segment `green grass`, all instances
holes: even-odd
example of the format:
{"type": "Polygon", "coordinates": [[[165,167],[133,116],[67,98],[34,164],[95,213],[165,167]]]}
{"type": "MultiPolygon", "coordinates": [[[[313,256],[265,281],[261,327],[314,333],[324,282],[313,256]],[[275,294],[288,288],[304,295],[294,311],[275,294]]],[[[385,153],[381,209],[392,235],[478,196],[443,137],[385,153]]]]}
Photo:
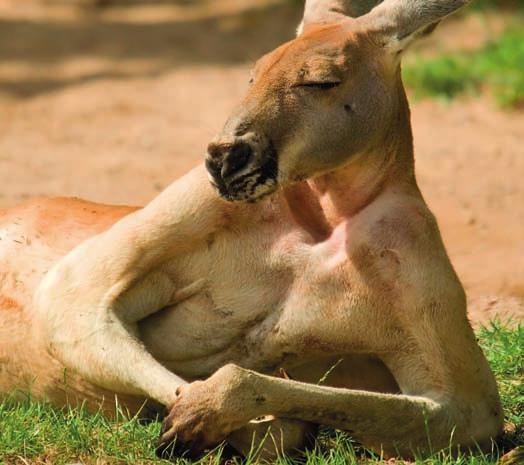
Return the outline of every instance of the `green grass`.
{"type": "Polygon", "coordinates": [[[416,96],[420,97],[433,96],[449,99],[461,94],[477,94],[484,89],[492,94],[500,105],[504,107],[515,107],[524,105],[524,20],[518,28],[507,30],[497,40],[487,43],[481,50],[448,54],[429,59],[419,59],[415,62],[407,65],[403,71],[404,80],[407,85],[414,90],[416,96]]]}
{"type": "Polygon", "coordinates": [[[524,444],[524,326],[519,325],[514,331],[507,330],[494,322],[491,327],[482,329],[479,335],[481,345],[496,376],[505,414],[506,423],[515,429],[514,433],[506,435],[506,440],[514,444],[524,444]]]}
{"type": "MultiPolygon", "coordinates": [[[[135,418],[131,419],[119,414],[117,420],[109,420],[101,414],[90,415],[83,409],[56,410],[47,405],[29,401],[23,402],[5,402],[0,405],[0,464],[36,464],[40,463],[60,465],[80,461],[87,464],[169,464],[154,457],[154,446],[161,427],[157,422],[143,424],[135,418]]],[[[520,326],[510,330],[495,323],[479,332],[479,339],[498,380],[507,422],[510,428],[503,441],[506,448],[524,444],[524,327],[520,326]]],[[[326,430],[320,435],[316,448],[298,461],[283,458],[276,463],[284,465],[303,463],[310,465],[340,465],[362,463],[378,463],[380,458],[367,455],[344,433],[326,430]]],[[[455,458],[444,452],[425,460],[417,460],[416,464],[439,465],[472,465],[495,464],[498,458],[496,449],[493,454],[488,455],[464,453],[455,458]]],[[[220,451],[203,459],[201,463],[218,465],[221,460],[220,451]]],[[[188,463],[181,459],[180,464],[188,463]]]]}

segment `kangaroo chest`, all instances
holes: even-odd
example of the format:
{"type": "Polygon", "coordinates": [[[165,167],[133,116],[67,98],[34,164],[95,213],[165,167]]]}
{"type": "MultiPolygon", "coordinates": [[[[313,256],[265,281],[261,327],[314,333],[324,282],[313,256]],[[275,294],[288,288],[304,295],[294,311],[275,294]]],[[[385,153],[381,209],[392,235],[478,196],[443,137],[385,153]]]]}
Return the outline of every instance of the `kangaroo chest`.
{"type": "Polygon", "coordinates": [[[231,362],[259,370],[268,371],[282,364],[301,359],[308,354],[338,352],[343,349],[329,344],[339,336],[331,332],[341,330],[344,324],[345,315],[339,311],[346,301],[351,301],[352,267],[345,248],[343,230],[335,231],[329,240],[316,245],[305,232],[295,228],[275,227],[260,227],[248,234],[239,234],[233,231],[211,238],[204,248],[169,265],[168,272],[181,287],[194,288],[182,301],[155,314],[140,324],[141,336],[151,353],[170,369],[186,377],[205,376],[226,363],[231,362]]]}

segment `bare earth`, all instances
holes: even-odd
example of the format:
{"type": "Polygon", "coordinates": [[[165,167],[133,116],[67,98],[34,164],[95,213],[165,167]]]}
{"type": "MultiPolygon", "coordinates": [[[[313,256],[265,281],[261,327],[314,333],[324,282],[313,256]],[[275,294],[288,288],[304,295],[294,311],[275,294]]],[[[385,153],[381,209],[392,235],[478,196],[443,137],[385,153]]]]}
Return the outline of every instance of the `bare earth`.
{"type": "MultiPolygon", "coordinates": [[[[291,37],[301,12],[288,1],[271,0],[212,0],[135,3],[98,10],[69,2],[0,0],[0,207],[7,207],[34,196],[76,196],[107,203],[144,204],[179,176],[201,161],[207,144],[244,92],[251,61],[291,37]]],[[[475,323],[484,322],[496,315],[524,320],[524,113],[499,111],[488,97],[477,100],[462,100],[446,105],[434,101],[414,102],[412,108],[419,184],[440,224],[447,248],[470,299],[470,316],[475,323]]],[[[421,48],[421,52],[429,54],[459,46],[473,48],[500,31],[504,19],[471,17],[447,21],[421,48]]]]}

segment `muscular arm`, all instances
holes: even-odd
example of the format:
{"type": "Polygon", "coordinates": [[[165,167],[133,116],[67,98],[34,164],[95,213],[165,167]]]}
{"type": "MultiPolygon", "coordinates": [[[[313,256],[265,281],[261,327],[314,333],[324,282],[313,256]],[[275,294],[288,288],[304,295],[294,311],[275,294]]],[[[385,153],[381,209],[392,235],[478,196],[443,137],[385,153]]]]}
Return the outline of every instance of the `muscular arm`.
{"type": "Polygon", "coordinates": [[[165,404],[173,403],[176,388],[185,382],[158,363],[146,350],[137,337],[137,322],[171,303],[174,294],[179,291],[169,277],[158,270],[160,265],[176,254],[187,252],[196,247],[211,233],[220,228],[227,208],[232,208],[218,197],[209,185],[203,167],[199,167],[173,184],[143,209],[124,218],[106,232],[83,243],[62,259],[48,273],[35,293],[34,318],[41,322],[33,326],[41,331],[39,335],[53,355],[68,367],[95,384],[118,393],[143,395],[165,404]]]}
{"type": "Polygon", "coordinates": [[[208,182],[206,172],[203,166],[199,166],[172,184],[144,208],[122,219],[106,232],[92,240],[90,245],[85,247],[97,249],[88,258],[82,250],[82,259],[87,260],[82,266],[109,267],[111,272],[109,278],[113,281],[132,275],[139,276],[176,254],[187,252],[196,247],[210,234],[224,226],[228,212],[234,207],[219,197],[208,182]]]}

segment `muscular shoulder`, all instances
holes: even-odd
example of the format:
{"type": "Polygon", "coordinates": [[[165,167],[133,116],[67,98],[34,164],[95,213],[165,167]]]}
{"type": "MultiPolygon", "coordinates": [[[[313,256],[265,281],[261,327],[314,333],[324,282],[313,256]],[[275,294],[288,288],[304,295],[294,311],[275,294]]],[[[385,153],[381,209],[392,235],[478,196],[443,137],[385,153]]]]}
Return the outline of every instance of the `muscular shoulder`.
{"type": "Polygon", "coordinates": [[[396,292],[404,298],[423,299],[451,293],[462,294],[462,288],[448,258],[435,218],[421,198],[397,195],[384,198],[355,221],[353,240],[348,242],[348,251],[354,266],[361,271],[361,275],[372,285],[380,285],[386,292],[396,292]]]}
{"type": "Polygon", "coordinates": [[[353,232],[353,247],[367,247],[376,252],[382,249],[387,248],[405,252],[412,252],[427,247],[433,250],[442,248],[439,231],[436,220],[422,199],[403,195],[390,195],[380,199],[366,211],[362,212],[354,221],[351,226],[353,232]]]}

